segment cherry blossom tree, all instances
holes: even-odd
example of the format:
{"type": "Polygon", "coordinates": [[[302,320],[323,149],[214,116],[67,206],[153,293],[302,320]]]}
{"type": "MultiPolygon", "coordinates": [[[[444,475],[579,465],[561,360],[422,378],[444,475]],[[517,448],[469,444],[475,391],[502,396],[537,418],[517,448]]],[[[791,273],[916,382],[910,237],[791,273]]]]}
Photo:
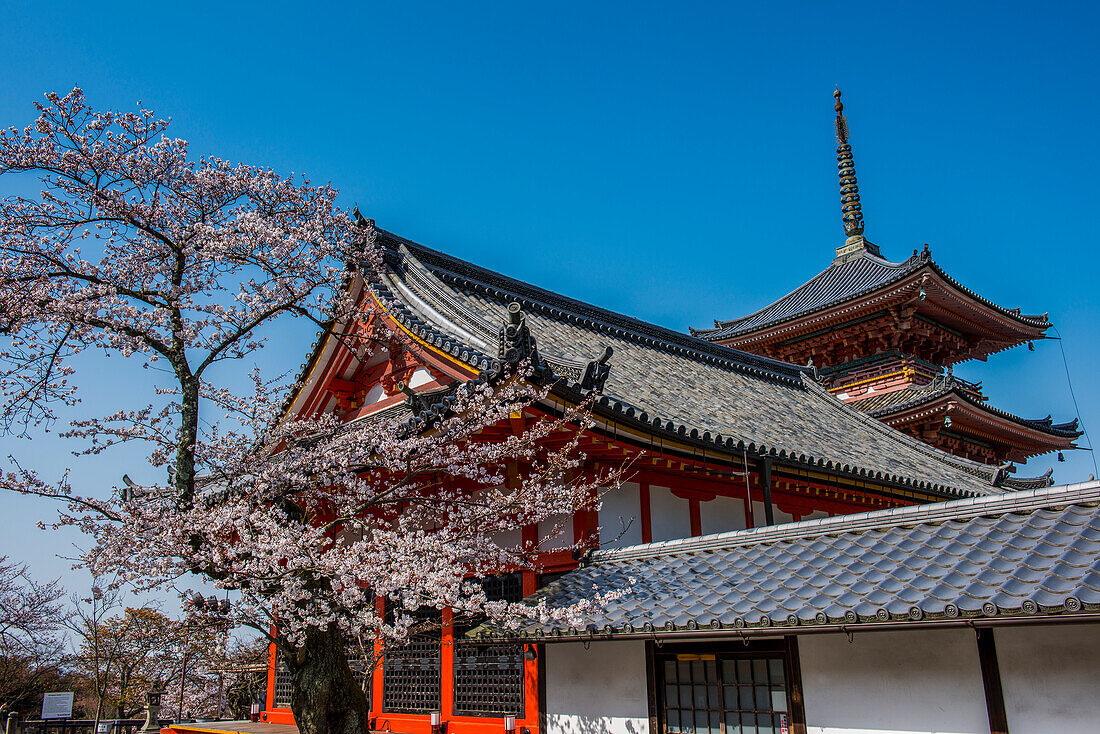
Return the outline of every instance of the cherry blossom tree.
{"type": "MultiPolygon", "coordinates": [[[[528,407],[552,400],[541,366],[509,357],[476,379],[452,386],[442,411],[346,424],[337,415],[284,415],[286,384],[253,370],[249,390],[226,378],[226,368],[259,350],[276,319],[304,317],[366,358],[381,343],[401,339],[378,321],[375,334],[355,331],[369,305],[349,298],[355,279],[372,280],[382,265],[370,220],[354,219],[337,206],[335,189],[280,177],[269,170],[208,158],[190,159],[186,142],[167,136],[168,123],[147,112],[93,112],[78,88],[64,97],[48,94],[33,125],[0,133],[0,175],[30,173],[43,183],[39,197],[7,197],[0,206],[0,329],[5,339],[0,365],[4,430],[30,437],[79,400],[72,358],[81,353],[124,356],[131,365],[163,370],[164,382],[147,400],[104,417],[73,420],[66,435],[87,440],[89,454],[134,440],[149,444],[151,465],[168,469],[168,482],[154,486],[127,486],[109,496],[64,477],[51,480],[10,456],[0,487],[62,501],[58,524],[77,526],[93,540],[82,561],[96,574],[113,574],[141,589],[186,589],[194,574],[235,595],[230,621],[251,627],[277,644],[292,675],[292,709],[303,733],[366,731],[367,703],[345,659],[349,639],[402,643],[414,628],[419,610],[448,608],[513,626],[528,618],[572,617],[583,611],[491,602],[471,578],[532,567],[532,549],[499,542],[505,531],[595,507],[602,490],[617,483],[620,474],[585,472],[578,442],[588,420],[584,406],[559,406],[565,417],[536,419],[503,440],[482,440],[482,433],[528,407]]],[[[191,613],[225,615],[221,605],[194,604],[191,613]]]]}
{"type": "Polygon", "coordinates": [[[6,556],[0,556],[0,716],[6,717],[9,711],[24,712],[37,703],[36,697],[43,692],[47,683],[59,678],[64,655],[62,635],[63,608],[60,602],[64,592],[57,582],[43,583],[35,580],[24,565],[12,563],[6,556]]]}

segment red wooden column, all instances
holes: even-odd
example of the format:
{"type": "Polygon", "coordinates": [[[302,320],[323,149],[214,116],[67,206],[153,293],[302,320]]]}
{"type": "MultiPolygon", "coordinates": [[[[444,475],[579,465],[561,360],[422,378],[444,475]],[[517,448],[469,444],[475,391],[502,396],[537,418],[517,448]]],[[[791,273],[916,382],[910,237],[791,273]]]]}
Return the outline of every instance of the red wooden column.
{"type": "Polygon", "coordinates": [[[692,537],[698,537],[702,535],[701,524],[701,518],[700,499],[689,499],[690,531],[692,537]]]}
{"type": "MultiPolygon", "coordinates": [[[[381,638],[376,636],[374,647],[374,668],[371,683],[372,687],[371,706],[370,716],[379,716],[382,712],[383,688],[383,669],[382,660],[383,648],[381,638]]],[[[385,611],[385,600],[381,598],[375,598],[376,612],[383,620],[385,611]]]]}
{"type": "MultiPolygon", "coordinates": [[[[265,711],[271,711],[274,707],[274,693],[275,677],[277,662],[277,647],[274,642],[269,645],[269,659],[267,681],[267,693],[265,701],[265,711]]],[[[272,635],[275,635],[275,628],[272,626],[272,635]]]]}
{"type": "MultiPolygon", "coordinates": [[[[584,509],[576,512],[573,517],[574,543],[583,548],[599,548],[599,524],[598,511],[591,509],[584,509]]],[[[598,472],[598,464],[593,464],[592,473],[598,472]]],[[[588,499],[594,501],[595,495],[588,499]]],[[[572,472],[568,478],[572,480],[572,472]]],[[[589,468],[586,464],[586,473],[589,468]]]]}
{"type": "MultiPolygon", "coordinates": [[[[524,695],[525,703],[524,708],[525,714],[522,720],[517,722],[517,730],[522,726],[526,726],[533,732],[538,732],[538,723],[540,719],[541,703],[539,694],[540,682],[540,660],[542,653],[542,647],[533,647],[537,652],[536,660],[524,660],[524,695]]],[[[523,571],[522,576],[522,592],[525,597],[535,592],[538,588],[537,573],[533,571],[523,571]]],[[[528,648],[524,645],[525,653],[528,648]]]]}
{"type": "Polygon", "coordinates": [[[446,721],[454,717],[454,618],[453,611],[449,608],[442,611],[441,650],[441,708],[442,720],[446,721]]]}
{"type": "Polygon", "coordinates": [[[639,497],[640,511],[641,533],[642,543],[647,544],[652,542],[651,500],[650,495],[650,486],[649,482],[639,482],[639,497]]]}

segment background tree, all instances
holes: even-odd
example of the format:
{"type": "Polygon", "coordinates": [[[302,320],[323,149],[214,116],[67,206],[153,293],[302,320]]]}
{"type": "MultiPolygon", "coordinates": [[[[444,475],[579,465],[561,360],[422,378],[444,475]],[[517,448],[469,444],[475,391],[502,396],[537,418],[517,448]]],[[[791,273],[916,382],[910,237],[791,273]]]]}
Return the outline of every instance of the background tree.
{"type": "Polygon", "coordinates": [[[208,699],[213,701],[199,715],[222,717],[232,719],[248,719],[253,697],[263,698],[266,692],[269,645],[267,638],[257,638],[250,640],[230,640],[229,644],[206,662],[205,672],[209,674],[208,699]]]}
{"type": "Polygon", "coordinates": [[[545,374],[544,366],[510,358],[451,394],[445,414],[410,425],[394,420],[344,426],[333,414],[295,419],[282,413],[286,389],[253,374],[251,391],[238,390],[224,363],[251,355],[264,344],[261,331],[286,314],[309,319],[343,339],[363,358],[394,333],[357,334],[360,305],[343,286],[356,278],[373,279],[382,263],[369,220],[354,226],[331,188],[293,182],[264,169],[189,157],[186,142],[166,137],[167,123],[144,110],[134,113],[94,112],[78,88],[63,98],[50,94],[33,125],[0,134],[0,175],[26,171],[38,176],[44,189],[38,198],[6,198],[0,206],[0,327],[8,337],[0,371],[6,427],[26,435],[55,417],[53,407],[77,401],[70,357],[89,350],[124,356],[144,368],[166,366],[158,399],[105,417],[74,420],[67,435],[87,439],[92,454],[127,440],[148,442],[152,466],[168,468],[169,481],[103,497],[63,479],[50,481],[12,458],[0,486],[67,502],[59,522],[78,526],[95,540],[83,560],[96,573],[112,572],[142,588],[181,588],[194,572],[237,594],[233,617],[275,641],[291,672],[292,708],[303,733],[365,731],[368,704],[345,658],[347,638],[362,636],[404,641],[419,609],[453,609],[517,624],[521,617],[576,614],[489,601],[466,577],[530,567],[529,549],[502,546],[493,539],[511,528],[570,514],[597,501],[600,488],[618,480],[578,472],[577,429],[587,426],[584,410],[568,410],[564,419],[535,420],[518,434],[493,444],[478,441],[479,432],[548,395],[528,377],[545,374]],[[385,599],[392,614],[380,615],[376,599],[385,599]]]}
{"type": "Polygon", "coordinates": [[[74,662],[81,675],[84,691],[94,701],[93,718],[96,727],[105,713],[108,693],[117,670],[119,650],[108,645],[106,638],[106,621],[114,610],[120,607],[120,593],[117,586],[94,574],[88,596],[73,593],[70,598],[71,605],[64,619],[63,625],[71,632],[78,647],[74,662]]]}
{"type": "Polygon", "coordinates": [[[42,584],[31,578],[25,566],[10,562],[7,557],[0,556],[0,719],[13,710],[24,718],[39,711],[41,693],[60,685],[67,679],[64,669],[65,655],[62,628],[64,590],[55,582],[42,584]]]}
{"type": "MultiPolygon", "coordinates": [[[[180,667],[177,652],[184,635],[181,624],[155,609],[147,607],[127,608],[123,614],[107,620],[102,624],[99,636],[105,657],[114,661],[113,674],[109,677],[105,692],[107,703],[114,709],[116,718],[132,718],[145,707],[145,694],[155,682],[170,683],[180,667]]],[[[208,641],[205,636],[197,636],[193,643],[196,648],[208,641]]]]}

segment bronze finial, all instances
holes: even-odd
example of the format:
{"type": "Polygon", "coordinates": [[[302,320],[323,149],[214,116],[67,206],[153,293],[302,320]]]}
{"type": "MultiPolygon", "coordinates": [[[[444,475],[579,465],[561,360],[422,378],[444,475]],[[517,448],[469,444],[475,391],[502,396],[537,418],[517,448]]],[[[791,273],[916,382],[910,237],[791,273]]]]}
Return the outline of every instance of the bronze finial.
{"type": "Polygon", "coordinates": [[[839,88],[834,91],[836,118],[837,156],[842,206],[842,219],[845,233],[849,238],[861,236],[864,231],[863,218],[851,146],[848,142],[849,135],[839,88]]]}

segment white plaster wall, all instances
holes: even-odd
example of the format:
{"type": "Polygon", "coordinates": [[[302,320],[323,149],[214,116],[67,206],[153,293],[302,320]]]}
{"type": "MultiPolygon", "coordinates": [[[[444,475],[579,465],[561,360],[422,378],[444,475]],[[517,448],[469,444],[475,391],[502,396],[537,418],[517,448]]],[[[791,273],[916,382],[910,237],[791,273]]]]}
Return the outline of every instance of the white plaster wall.
{"type": "Polygon", "coordinates": [[[672,494],[670,488],[655,486],[650,486],[650,493],[651,538],[653,542],[691,537],[691,526],[689,502],[672,494]]]}
{"type": "Polygon", "coordinates": [[[370,388],[366,394],[363,401],[363,406],[371,405],[384,399],[388,396],[385,395],[384,389],[381,383],[377,383],[370,388]]]}
{"type": "Polygon", "coordinates": [[[500,547],[511,550],[515,550],[519,549],[522,543],[522,528],[514,528],[509,530],[493,534],[492,539],[500,547]]]}
{"type": "MultiPolygon", "coordinates": [[[[753,501],[753,513],[755,525],[758,527],[764,526],[766,522],[765,506],[763,502],[753,501]]],[[[789,523],[794,521],[793,516],[780,510],[773,504],[772,508],[773,514],[773,520],[775,524],[780,524],[789,523]]]]}
{"type": "Polygon", "coordinates": [[[601,498],[601,506],[599,511],[600,541],[601,547],[616,548],[640,544],[642,542],[639,487],[636,483],[625,483],[620,486],[603,494],[601,498]]]}
{"type": "Polygon", "coordinates": [[[776,524],[780,524],[794,522],[794,516],[782,511],[773,505],[773,519],[776,524]]]}
{"type": "Polygon", "coordinates": [[[579,643],[564,643],[548,644],[544,646],[546,678],[546,734],[649,734],[649,728],[644,643],[640,641],[593,642],[588,651],[579,643]]]}
{"type": "Polygon", "coordinates": [[[424,367],[415,369],[408,382],[408,387],[415,388],[433,381],[434,377],[424,367]]]}
{"type": "Polygon", "coordinates": [[[573,517],[558,516],[551,519],[542,521],[538,525],[539,548],[544,551],[549,550],[559,550],[572,548],[574,544],[573,517]],[[564,520],[564,526],[556,536],[554,531],[564,520]]]}
{"type": "Polygon", "coordinates": [[[852,644],[844,634],[806,635],[799,638],[799,650],[808,734],[988,734],[989,727],[974,632],[966,629],[855,633],[852,644]]]}
{"type": "Polygon", "coordinates": [[[1076,625],[1011,627],[996,628],[994,634],[1009,731],[1013,734],[1046,734],[1050,732],[1094,732],[1100,729],[1100,625],[1080,624],[1076,625]]]}
{"type": "Polygon", "coordinates": [[[747,528],[745,513],[744,500],[740,498],[718,496],[714,499],[700,503],[701,532],[706,535],[747,528]]]}

